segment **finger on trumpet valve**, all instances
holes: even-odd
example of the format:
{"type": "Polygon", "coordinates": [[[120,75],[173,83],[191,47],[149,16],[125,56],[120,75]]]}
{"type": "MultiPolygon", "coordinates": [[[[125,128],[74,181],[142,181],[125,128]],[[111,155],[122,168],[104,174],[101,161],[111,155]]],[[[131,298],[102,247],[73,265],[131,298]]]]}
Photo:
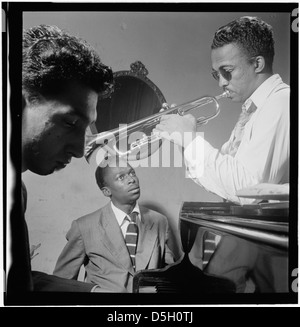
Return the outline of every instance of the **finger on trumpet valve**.
{"type": "Polygon", "coordinates": [[[181,116],[185,115],[184,114],[184,110],[180,108],[177,110],[177,114],[181,116]]]}
{"type": "Polygon", "coordinates": [[[164,103],[163,102],[162,107],[159,112],[162,112],[170,108],[168,104],[169,103],[164,103]]]}

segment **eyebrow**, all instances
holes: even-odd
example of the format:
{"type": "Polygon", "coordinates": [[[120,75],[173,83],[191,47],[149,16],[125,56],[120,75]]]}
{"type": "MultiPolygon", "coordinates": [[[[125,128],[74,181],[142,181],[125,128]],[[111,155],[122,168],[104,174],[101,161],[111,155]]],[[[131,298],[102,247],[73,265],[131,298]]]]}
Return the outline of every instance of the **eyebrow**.
{"type": "MultiPolygon", "coordinates": [[[[231,64],[223,64],[225,65],[221,65],[218,69],[224,69],[226,67],[230,67],[231,68],[235,66],[231,64]]],[[[212,67],[212,71],[217,71],[215,72],[219,71],[217,70],[212,67]]]]}
{"type": "Polygon", "coordinates": [[[88,123],[90,125],[96,122],[97,116],[94,120],[90,121],[89,122],[89,118],[84,114],[80,112],[79,108],[75,107],[74,110],[74,112],[68,114],[71,114],[69,115],[75,116],[79,118],[83,121],[88,123]]]}
{"type": "Polygon", "coordinates": [[[132,167],[130,170],[125,172],[123,171],[117,174],[116,177],[117,178],[122,175],[130,174],[131,172],[135,172],[135,171],[132,167]]]}

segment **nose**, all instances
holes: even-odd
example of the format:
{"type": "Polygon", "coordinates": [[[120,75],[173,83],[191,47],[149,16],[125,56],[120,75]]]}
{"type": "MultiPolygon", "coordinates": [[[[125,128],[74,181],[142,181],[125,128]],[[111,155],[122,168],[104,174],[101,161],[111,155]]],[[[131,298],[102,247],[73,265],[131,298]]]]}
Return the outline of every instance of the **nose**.
{"type": "Polygon", "coordinates": [[[136,182],[136,181],[135,177],[131,176],[128,174],[127,176],[127,180],[129,184],[137,183],[136,182]]]}
{"type": "Polygon", "coordinates": [[[84,153],[85,140],[85,136],[84,134],[82,135],[77,135],[77,136],[73,138],[71,145],[70,143],[69,151],[72,155],[74,157],[79,158],[83,157],[84,153]]]}
{"type": "Polygon", "coordinates": [[[219,87],[222,88],[223,88],[229,84],[229,83],[222,75],[221,73],[219,76],[219,87]]]}

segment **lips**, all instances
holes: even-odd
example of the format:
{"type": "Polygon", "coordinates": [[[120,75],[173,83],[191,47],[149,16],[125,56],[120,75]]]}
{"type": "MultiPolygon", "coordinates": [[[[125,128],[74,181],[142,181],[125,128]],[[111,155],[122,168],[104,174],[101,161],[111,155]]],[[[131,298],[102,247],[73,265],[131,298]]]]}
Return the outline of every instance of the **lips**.
{"type": "Polygon", "coordinates": [[[61,162],[57,162],[56,166],[58,170],[59,169],[62,169],[66,167],[67,163],[61,162]]]}
{"type": "Polygon", "coordinates": [[[140,188],[138,187],[133,188],[129,189],[129,192],[131,192],[135,193],[140,191],[140,188]]]}
{"type": "Polygon", "coordinates": [[[65,159],[61,162],[66,165],[70,163],[72,158],[70,157],[65,159]]]}
{"type": "Polygon", "coordinates": [[[71,162],[71,158],[61,161],[57,161],[57,165],[58,169],[60,169],[64,168],[71,162]]]}

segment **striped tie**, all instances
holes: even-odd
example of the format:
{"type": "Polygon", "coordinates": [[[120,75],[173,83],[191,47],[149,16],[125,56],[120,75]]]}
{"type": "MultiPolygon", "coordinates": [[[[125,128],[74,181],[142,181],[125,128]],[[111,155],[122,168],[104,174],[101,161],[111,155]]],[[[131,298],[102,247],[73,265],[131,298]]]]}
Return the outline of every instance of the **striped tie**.
{"type": "Polygon", "coordinates": [[[129,253],[131,258],[133,268],[134,268],[135,271],[135,260],[136,250],[138,238],[138,227],[136,223],[136,221],[138,213],[134,212],[133,212],[128,216],[130,217],[130,221],[126,232],[125,241],[129,253]]]}
{"type": "Polygon", "coordinates": [[[226,154],[228,154],[234,157],[242,140],[244,133],[245,126],[250,119],[252,115],[256,110],[257,108],[253,102],[252,101],[247,111],[245,106],[243,106],[242,111],[242,112],[239,117],[238,121],[235,126],[231,140],[226,149],[221,149],[223,150],[222,152],[226,154]]]}
{"type": "Polygon", "coordinates": [[[216,247],[216,237],[217,235],[209,231],[207,231],[204,233],[203,240],[204,240],[203,245],[204,252],[203,253],[203,270],[205,269],[215,251],[216,247]]]}

